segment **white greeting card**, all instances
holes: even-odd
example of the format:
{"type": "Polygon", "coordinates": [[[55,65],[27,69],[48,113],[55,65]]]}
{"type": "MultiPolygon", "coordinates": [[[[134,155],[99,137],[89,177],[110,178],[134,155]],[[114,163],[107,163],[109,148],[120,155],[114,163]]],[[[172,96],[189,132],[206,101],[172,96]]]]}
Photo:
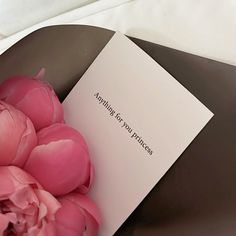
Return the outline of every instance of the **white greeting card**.
{"type": "Polygon", "coordinates": [[[211,118],[213,114],[187,90],[142,50],[122,34],[116,33],[102,51],[73,89],[63,103],[66,122],[80,131],[85,138],[89,148],[92,161],[95,167],[95,178],[90,195],[100,208],[102,217],[102,223],[99,234],[103,236],[111,236],[120,226],[161,178],[211,118]]]}

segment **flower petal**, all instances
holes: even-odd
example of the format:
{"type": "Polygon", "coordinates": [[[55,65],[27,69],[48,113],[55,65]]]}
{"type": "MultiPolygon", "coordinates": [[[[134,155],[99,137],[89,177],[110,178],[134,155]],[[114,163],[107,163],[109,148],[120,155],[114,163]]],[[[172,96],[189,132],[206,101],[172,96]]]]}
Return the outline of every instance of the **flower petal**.
{"type": "Polygon", "coordinates": [[[14,163],[14,165],[22,166],[34,146],[36,146],[37,140],[36,134],[32,123],[22,112],[16,109],[12,106],[3,102],[0,99],[0,147],[5,147],[0,149],[0,165],[9,165],[14,163]]]}
{"type": "Polygon", "coordinates": [[[18,112],[13,108],[12,107],[12,112],[10,106],[6,105],[2,102],[0,102],[0,148],[0,165],[9,165],[15,156],[18,145],[19,139],[21,136],[21,131],[22,125],[17,116],[18,112]]]}
{"type": "Polygon", "coordinates": [[[19,235],[36,236],[40,235],[44,236],[49,235],[55,235],[55,228],[54,224],[55,220],[55,214],[61,206],[58,200],[44,190],[40,189],[35,179],[34,179],[24,171],[17,167],[13,166],[6,167],[0,167],[1,190],[0,195],[0,235],[6,235],[10,234],[19,235]],[[8,227],[10,222],[11,224],[8,230],[8,227]]]}
{"type": "MultiPolygon", "coordinates": [[[[84,231],[81,233],[70,228],[68,228],[63,225],[59,223],[58,223],[56,227],[56,235],[59,236],[82,236],[84,231]]],[[[78,223],[80,223],[79,221],[78,223]]]]}
{"type": "Polygon", "coordinates": [[[8,169],[8,167],[0,167],[0,178],[1,182],[0,195],[0,200],[2,200],[9,197],[10,194],[14,192],[15,188],[12,180],[11,179],[11,175],[8,169]]]}
{"type": "Polygon", "coordinates": [[[4,235],[4,231],[7,229],[8,225],[10,222],[8,218],[8,217],[3,214],[0,213],[0,235],[4,235]]]}
{"type": "Polygon", "coordinates": [[[89,189],[90,190],[94,177],[94,167],[90,162],[90,166],[89,173],[87,175],[88,177],[84,184],[80,186],[76,189],[76,192],[82,193],[84,194],[88,193],[89,189]]]}
{"type": "Polygon", "coordinates": [[[57,236],[61,236],[68,235],[66,236],[78,235],[82,235],[85,230],[85,218],[82,210],[73,203],[67,200],[62,198],[59,202],[63,205],[62,206],[58,211],[56,214],[56,222],[57,236]]]}
{"type": "Polygon", "coordinates": [[[0,84],[0,100],[3,100],[13,105],[18,109],[24,112],[33,122],[35,126],[36,130],[46,127],[52,124],[52,122],[59,122],[63,121],[63,113],[62,106],[57,97],[53,89],[49,84],[42,80],[43,75],[44,77],[45,70],[41,69],[38,74],[34,77],[27,77],[23,76],[19,77],[13,77],[6,80],[0,84]]]}
{"type": "Polygon", "coordinates": [[[34,79],[38,80],[42,80],[44,78],[45,74],[45,68],[41,68],[39,72],[34,76],[34,79]]]}
{"type": "MultiPolygon", "coordinates": [[[[56,236],[56,230],[54,224],[52,222],[48,223],[45,221],[43,221],[42,224],[42,226],[37,234],[37,236],[56,236]]],[[[66,236],[68,235],[63,235],[66,236]]]]}
{"type": "Polygon", "coordinates": [[[38,219],[39,223],[47,214],[47,208],[45,204],[41,202],[40,203],[39,208],[38,219]]]}
{"type": "Polygon", "coordinates": [[[39,131],[37,134],[38,136],[38,140],[39,144],[47,144],[53,141],[68,139],[75,141],[77,143],[88,153],[88,148],[84,139],[80,133],[76,130],[69,126],[65,124],[60,123],[56,123],[39,131]]]}
{"type": "Polygon", "coordinates": [[[23,184],[24,185],[32,185],[32,188],[34,185],[34,188],[43,188],[40,185],[33,177],[23,170],[15,166],[9,166],[7,167],[12,177],[12,181],[14,181],[16,182],[15,185],[23,184]]]}
{"type": "Polygon", "coordinates": [[[34,125],[36,130],[39,130],[51,124],[51,118],[53,115],[53,111],[52,107],[53,105],[51,101],[50,96],[46,88],[42,87],[38,87],[40,88],[35,88],[29,91],[25,95],[16,105],[16,107],[27,115],[32,121],[34,125]],[[42,110],[45,113],[41,114],[42,110]],[[32,99],[34,99],[33,103],[32,99]]]}
{"type": "MultiPolygon", "coordinates": [[[[77,193],[71,193],[65,196],[64,197],[64,198],[74,203],[81,208],[85,210],[92,216],[93,216],[99,226],[101,222],[101,217],[98,209],[94,202],[89,198],[85,195],[77,193]]],[[[60,198],[59,199],[60,201],[60,198]]]]}
{"type": "Polygon", "coordinates": [[[34,127],[32,123],[29,119],[30,118],[26,117],[25,124],[24,132],[23,132],[20,140],[18,146],[17,150],[16,155],[12,163],[12,165],[23,166],[27,159],[29,155],[32,150],[37,144],[37,138],[36,133],[34,127]]]}
{"type": "Polygon", "coordinates": [[[17,217],[16,213],[9,212],[11,213],[7,213],[4,215],[8,218],[9,222],[13,223],[14,225],[17,221],[17,217]]]}
{"type": "Polygon", "coordinates": [[[48,219],[53,220],[54,220],[55,215],[58,210],[61,206],[60,202],[52,195],[50,193],[43,190],[35,190],[37,196],[40,202],[44,203],[47,209],[47,213],[46,215],[48,219]]]}
{"type": "Polygon", "coordinates": [[[51,92],[51,96],[50,96],[52,104],[52,108],[53,110],[50,124],[59,123],[64,123],[64,114],[62,106],[59,100],[58,99],[58,98],[53,90],[51,92]]]}
{"type": "Polygon", "coordinates": [[[0,84],[0,99],[5,101],[6,102],[11,104],[14,105],[20,100],[22,99],[27,92],[29,90],[39,87],[39,84],[37,80],[35,79],[31,79],[28,77],[18,76],[16,77],[12,77],[5,80],[0,84]]]}
{"type": "Polygon", "coordinates": [[[91,216],[85,209],[84,211],[85,219],[86,223],[86,227],[85,236],[97,236],[98,234],[98,230],[99,226],[97,221],[95,220],[93,216],[91,216]]]}
{"type": "Polygon", "coordinates": [[[29,205],[35,203],[38,205],[38,199],[34,192],[30,187],[26,185],[26,186],[21,187],[17,189],[16,190],[9,198],[14,205],[22,210],[22,211],[28,208],[29,205]]]}
{"type": "Polygon", "coordinates": [[[57,196],[68,193],[68,192],[72,191],[85,182],[87,176],[89,165],[89,159],[84,149],[79,145],[72,140],[62,140],[58,141],[52,142],[46,145],[40,145],[34,148],[30,155],[29,159],[26,163],[24,168],[41,183],[44,189],[57,196]]]}

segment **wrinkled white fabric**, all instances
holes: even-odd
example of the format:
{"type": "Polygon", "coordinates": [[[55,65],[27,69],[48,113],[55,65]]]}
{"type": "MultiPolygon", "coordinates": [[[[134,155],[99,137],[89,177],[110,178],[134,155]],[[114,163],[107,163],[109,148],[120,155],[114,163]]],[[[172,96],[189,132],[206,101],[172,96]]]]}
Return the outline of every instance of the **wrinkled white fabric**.
{"type": "Polygon", "coordinates": [[[128,35],[140,38],[174,48],[214,59],[236,65],[236,52],[235,48],[236,30],[236,0],[180,0],[108,0],[101,0],[50,19],[4,39],[0,40],[0,52],[6,49],[24,36],[38,28],[48,25],[63,24],[80,24],[93,25],[120,31],[128,35]]]}
{"type": "MultiPolygon", "coordinates": [[[[95,2],[72,10],[51,18],[49,19],[34,25],[7,37],[6,37],[0,41],[0,54],[2,53],[15,43],[30,33],[40,28],[51,25],[66,24],[70,24],[79,19],[85,18],[86,17],[97,13],[101,13],[109,9],[115,8],[116,7],[120,5],[135,0],[99,0],[95,2]]],[[[0,35],[2,31],[0,26],[0,35]]],[[[64,2],[68,0],[63,0],[64,2]]],[[[43,0],[38,0],[41,1],[43,0]]]]}
{"type": "Polygon", "coordinates": [[[140,38],[173,48],[221,61],[236,65],[236,52],[235,48],[236,36],[236,0],[180,0],[137,0],[106,11],[102,13],[90,16],[72,23],[94,25],[111,29],[118,30],[128,35],[140,38]]]}
{"type": "Polygon", "coordinates": [[[58,1],[59,0],[0,0],[0,33],[6,37],[35,24],[65,12],[82,6],[96,1],[97,0],[65,0],[67,1],[62,0],[58,1]]]}

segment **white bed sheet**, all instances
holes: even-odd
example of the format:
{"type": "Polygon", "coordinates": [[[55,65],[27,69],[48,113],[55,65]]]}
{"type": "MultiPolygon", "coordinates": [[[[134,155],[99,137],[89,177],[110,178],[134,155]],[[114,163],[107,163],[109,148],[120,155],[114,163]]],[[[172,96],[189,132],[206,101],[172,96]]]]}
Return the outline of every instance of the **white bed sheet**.
{"type": "Polygon", "coordinates": [[[39,0],[35,1],[29,0],[0,0],[0,34],[6,37],[25,29],[37,23],[41,22],[50,18],[61,14],[65,12],[88,4],[97,1],[95,0],[59,0],[61,1],[55,0],[39,0]]]}
{"type": "Polygon", "coordinates": [[[50,19],[4,39],[0,40],[0,52],[2,52],[17,41],[29,33],[43,26],[61,24],[80,24],[93,25],[120,31],[128,35],[140,38],[174,48],[214,59],[231,64],[236,65],[236,52],[235,48],[236,34],[236,0],[180,0],[101,0],[91,4],[74,10],[50,19]]]}

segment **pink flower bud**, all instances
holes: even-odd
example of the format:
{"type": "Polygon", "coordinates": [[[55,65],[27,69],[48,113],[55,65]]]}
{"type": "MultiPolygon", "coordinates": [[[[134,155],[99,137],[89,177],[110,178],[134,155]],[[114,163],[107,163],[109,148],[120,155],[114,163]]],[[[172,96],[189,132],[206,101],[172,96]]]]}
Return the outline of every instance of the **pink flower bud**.
{"type": "Polygon", "coordinates": [[[25,169],[40,182],[45,189],[55,195],[62,195],[68,193],[77,188],[81,188],[84,193],[89,188],[91,181],[91,170],[92,170],[89,158],[88,149],[84,140],[78,131],[64,124],[60,124],[58,123],[43,129],[38,132],[38,145],[32,151],[25,166],[25,169]]]}
{"type": "Polygon", "coordinates": [[[27,117],[20,111],[16,109],[12,106],[0,100],[0,165],[12,165],[23,166],[33,148],[37,145],[37,137],[31,120],[27,117]]]}
{"type": "Polygon", "coordinates": [[[55,225],[55,214],[62,205],[51,194],[42,189],[38,182],[26,172],[19,168],[14,166],[0,166],[0,177],[1,181],[0,190],[0,235],[39,235],[56,236],[55,225]]]}
{"type": "Polygon", "coordinates": [[[56,213],[56,236],[72,236],[83,235],[94,236],[98,235],[98,230],[100,222],[100,215],[98,210],[95,204],[87,197],[83,195],[76,193],[72,193],[61,197],[58,199],[62,206],[56,213]]]}
{"type": "Polygon", "coordinates": [[[41,70],[37,76],[31,78],[29,77],[13,77],[6,80],[0,85],[0,99],[8,103],[13,105],[27,115],[32,121],[37,131],[52,124],[56,123],[63,122],[63,111],[62,106],[57,97],[54,91],[50,85],[42,80],[40,79],[44,74],[44,70],[41,70]]]}

